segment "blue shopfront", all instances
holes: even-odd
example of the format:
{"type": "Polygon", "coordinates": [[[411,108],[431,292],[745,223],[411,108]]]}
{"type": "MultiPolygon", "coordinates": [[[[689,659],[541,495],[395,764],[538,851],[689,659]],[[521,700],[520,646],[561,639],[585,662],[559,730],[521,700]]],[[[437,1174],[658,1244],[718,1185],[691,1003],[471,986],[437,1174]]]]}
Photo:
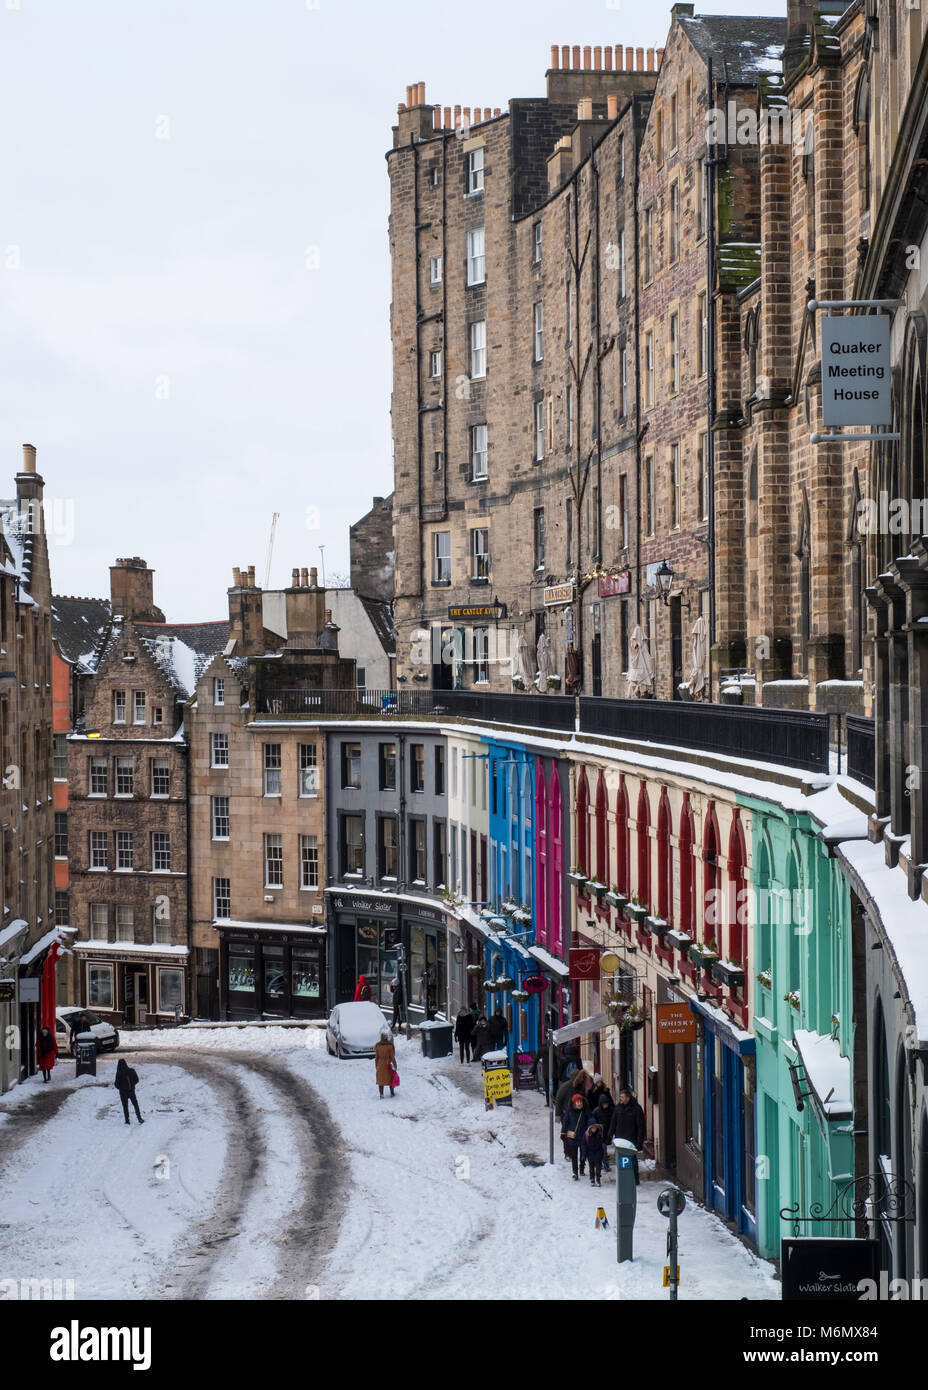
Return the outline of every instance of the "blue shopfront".
{"type": "Polygon", "coordinates": [[[735,1026],[721,1011],[696,999],[690,999],[690,1006],[697,1015],[702,1031],[703,1078],[705,1203],[756,1243],[755,1076],[755,1038],[735,1026]]]}

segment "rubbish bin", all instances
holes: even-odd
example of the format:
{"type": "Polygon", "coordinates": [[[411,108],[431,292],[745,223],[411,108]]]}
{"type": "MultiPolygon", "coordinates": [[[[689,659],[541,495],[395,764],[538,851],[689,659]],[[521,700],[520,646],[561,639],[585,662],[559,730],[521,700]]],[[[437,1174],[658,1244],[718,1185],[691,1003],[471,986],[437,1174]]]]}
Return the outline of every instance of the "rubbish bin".
{"type": "Polygon", "coordinates": [[[481,1060],[484,1077],[485,1102],[488,1109],[501,1105],[512,1106],[512,1074],[509,1066],[508,1053],[504,1048],[485,1054],[481,1060]],[[487,1082],[487,1073],[496,1073],[494,1080],[500,1082],[498,1086],[487,1082]]]}
{"type": "Polygon", "coordinates": [[[422,1055],[427,1058],[434,1059],[450,1055],[453,1050],[453,1043],[454,1023],[440,1020],[430,1020],[423,1022],[420,1026],[422,1055]]]}
{"type": "Polygon", "coordinates": [[[76,1068],[75,1075],[89,1074],[95,1076],[97,1072],[97,1047],[96,1040],[92,1034],[82,1033],[75,1038],[74,1050],[76,1062],[76,1068]]]}

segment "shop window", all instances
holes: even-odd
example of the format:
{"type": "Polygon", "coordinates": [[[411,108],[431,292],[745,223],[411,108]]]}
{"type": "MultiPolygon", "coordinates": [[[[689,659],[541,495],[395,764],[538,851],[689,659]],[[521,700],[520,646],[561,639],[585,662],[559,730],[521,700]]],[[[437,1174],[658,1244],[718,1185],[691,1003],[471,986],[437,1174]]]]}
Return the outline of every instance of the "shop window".
{"type": "Polygon", "coordinates": [[[270,945],[264,944],[262,948],[262,959],[265,999],[273,1005],[282,1004],[284,997],[286,981],[284,963],[284,947],[280,945],[270,945]]]}
{"type": "Polygon", "coordinates": [[[113,965],[97,964],[87,964],[87,995],[89,1007],[102,1010],[111,1010],[115,1007],[114,998],[114,969],[113,965]]]}
{"type": "Polygon", "coordinates": [[[159,1013],[172,1013],[178,1008],[183,1010],[183,995],[184,971],[175,968],[159,967],[157,972],[158,1008],[159,1013]]]}
{"type": "Polygon", "coordinates": [[[228,980],[230,993],[255,994],[255,949],[252,944],[233,942],[229,946],[228,980]]]}
{"type": "Polygon", "coordinates": [[[291,950],[291,995],[293,999],[319,1000],[321,985],[321,951],[319,947],[293,946],[291,950]]]}

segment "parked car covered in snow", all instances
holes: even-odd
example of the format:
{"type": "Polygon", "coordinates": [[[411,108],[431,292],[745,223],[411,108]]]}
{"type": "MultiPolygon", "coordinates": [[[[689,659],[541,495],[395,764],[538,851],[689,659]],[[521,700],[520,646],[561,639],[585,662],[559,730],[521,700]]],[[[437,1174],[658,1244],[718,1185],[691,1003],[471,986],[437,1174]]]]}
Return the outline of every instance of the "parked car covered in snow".
{"type": "Polygon", "coordinates": [[[373,1057],[376,1044],[385,1029],[392,1041],[392,1035],[381,1008],[369,1000],[343,1003],[333,1008],[328,1019],[326,1033],[326,1043],[328,1052],[342,1058],[353,1057],[373,1057]]]}
{"type": "Polygon", "coordinates": [[[83,1015],[84,1025],[78,1031],[91,1033],[95,1038],[98,1053],[107,1050],[115,1051],[119,1045],[119,1035],[116,1029],[89,1009],[74,1005],[64,1005],[56,1008],[56,1018],[55,1031],[59,1052],[67,1051],[74,1055],[74,1025],[78,1015],[83,1015]]]}

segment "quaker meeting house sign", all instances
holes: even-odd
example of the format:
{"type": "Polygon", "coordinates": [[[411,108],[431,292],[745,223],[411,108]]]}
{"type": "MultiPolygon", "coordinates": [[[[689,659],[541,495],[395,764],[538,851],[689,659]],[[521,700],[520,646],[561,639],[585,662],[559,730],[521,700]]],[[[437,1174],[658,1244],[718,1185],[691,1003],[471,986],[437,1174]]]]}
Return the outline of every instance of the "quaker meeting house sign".
{"type": "Polygon", "coordinates": [[[887,313],[865,315],[824,316],[821,320],[822,369],[822,420],[826,427],[853,425],[886,426],[892,423],[890,352],[890,319],[887,313]]]}

